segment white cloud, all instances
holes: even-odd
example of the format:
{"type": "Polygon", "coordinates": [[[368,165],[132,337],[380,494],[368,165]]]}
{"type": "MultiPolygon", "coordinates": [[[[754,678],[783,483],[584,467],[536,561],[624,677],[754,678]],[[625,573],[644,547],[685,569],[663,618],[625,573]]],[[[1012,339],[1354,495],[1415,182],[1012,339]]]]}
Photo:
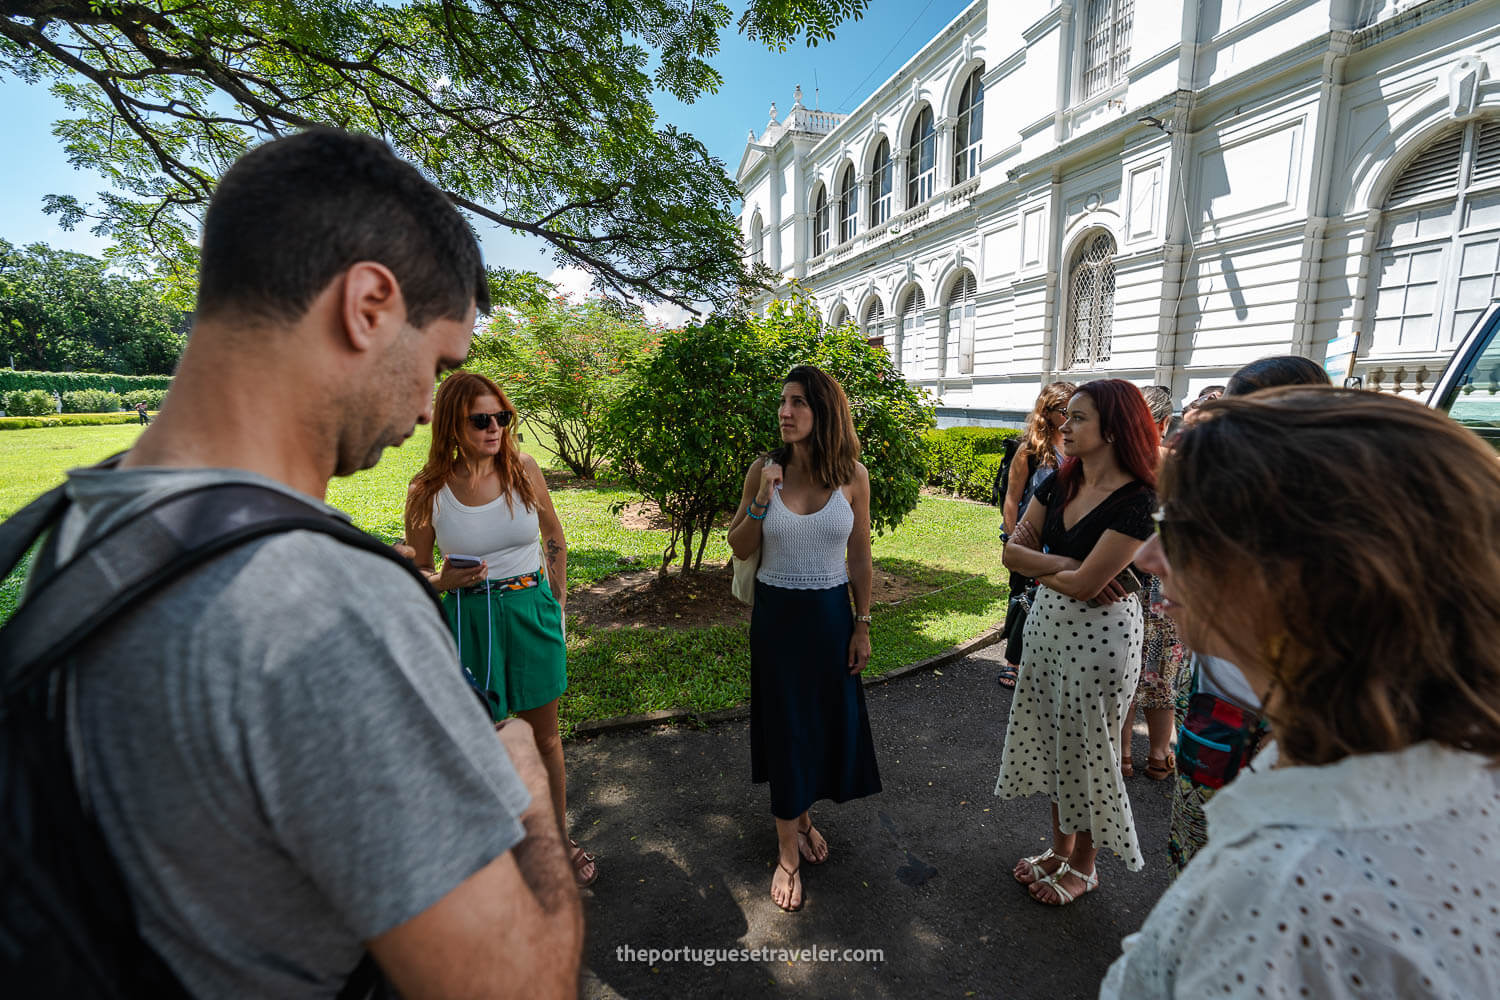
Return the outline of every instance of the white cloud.
{"type": "MultiPolygon", "coordinates": [[[[555,268],[545,279],[555,286],[558,293],[572,300],[579,301],[597,294],[592,286],[592,277],[585,271],[577,267],[564,266],[555,268]]],[[[648,322],[661,323],[669,327],[680,327],[694,318],[687,309],[670,302],[654,304],[645,304],[641,307],[648,322]]]]}

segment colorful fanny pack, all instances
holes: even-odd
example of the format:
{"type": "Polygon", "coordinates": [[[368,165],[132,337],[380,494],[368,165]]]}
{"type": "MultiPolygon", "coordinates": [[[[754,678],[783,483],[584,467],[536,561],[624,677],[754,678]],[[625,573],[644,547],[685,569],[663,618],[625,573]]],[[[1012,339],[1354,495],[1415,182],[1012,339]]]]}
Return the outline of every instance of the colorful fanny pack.
{"type": "Polygon", "coordinates": [[[1189,699],[1187,712],[1180,727],[1177,751],[1177,769],[1179,774],[1199,786],[1217,789],[1231,781],[1254,755],[1268,730],[1268,726],[1257,712],[1228,699],[1198,689],[1201,681],[1195,670],[1195,689],[1189,699]]]}
{"type": "Polygon", "coordinates": [[[468,594],[483,594],[498,590],[512,591],[533,588],[541,585],[542,579],[540,570],[503,579],[485,580],[467,587],[461,588],[462,592],[468,594]]]}

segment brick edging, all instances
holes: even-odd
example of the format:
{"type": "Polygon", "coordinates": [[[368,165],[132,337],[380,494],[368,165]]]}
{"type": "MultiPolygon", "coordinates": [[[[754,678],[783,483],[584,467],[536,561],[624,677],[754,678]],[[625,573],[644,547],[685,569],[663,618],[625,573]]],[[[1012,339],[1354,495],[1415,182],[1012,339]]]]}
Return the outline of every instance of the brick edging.
{"type": "MultiPolygon", "coordinates": [[[[705,726],[747,718],[751,712],[747,703],[724,709],[707,712],[697,712],[686,709],[667,709],[597,720],[588,720],[574,727],[572,737],[589,736],[639,729],[674,722],[690,722],[705,726]]],[[[981,649],[1000,642],[1002,625],[990,628],[974,638],[931,657],[862,681],[867,687],[905,678],[916,674],[933,670],[964,658],[981,649]]]]}

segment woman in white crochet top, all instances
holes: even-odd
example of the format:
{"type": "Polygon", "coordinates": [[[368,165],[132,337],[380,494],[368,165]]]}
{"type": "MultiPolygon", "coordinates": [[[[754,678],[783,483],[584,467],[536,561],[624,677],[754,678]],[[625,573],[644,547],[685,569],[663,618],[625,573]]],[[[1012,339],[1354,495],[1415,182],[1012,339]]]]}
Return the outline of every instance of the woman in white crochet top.
{"type": "Polygon", "coordinates": [[[1316,997],[1463,998],[1500,995],[1500,662],[1500,462],[1478,438],[1435,410],[1379,393],[1295,386],[1212,403],[1175,441],[1161,471],[1158,534],[1137,553],[1137,565],[1161,577],[1163,605],[1194,650],[1233,661],[1259,695],[1274,741],[1205,805],[1209,840],[1123,948],[1101,990],[1101,997],[1316,997]]]}
{"type": "Polygon", "coordinates": [[[746,475],[743,497],[728,536],[735,555],[743,560],[760,554],[751,627],[751,731],[752,781],[769,782],[779,850],[771,897],[785,911],[799,910],[804,899],[800,863],[821,864],[829,857],[829,844],[813,824],[808,807],[820,798],[840,802],[878,792],[881,787],[859,674],[868,662],[871,585],[870,486],[847,398],[836,380],[813,366],[796,366],[786,378],[778,412],[782,447],[752,464],[746,475]]]}

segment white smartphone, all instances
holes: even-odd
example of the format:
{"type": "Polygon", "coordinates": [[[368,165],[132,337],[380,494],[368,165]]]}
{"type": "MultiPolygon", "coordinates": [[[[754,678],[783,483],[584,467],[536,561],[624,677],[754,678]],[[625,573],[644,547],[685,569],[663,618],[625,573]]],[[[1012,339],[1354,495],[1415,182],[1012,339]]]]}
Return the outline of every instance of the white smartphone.
{"type": "Polygon", "coordinates": [[[477,568],[483,561],[480,557],[469,555],[453,554],[445,555],[445,563],[461,569],[466,569],[477,568]]]}

